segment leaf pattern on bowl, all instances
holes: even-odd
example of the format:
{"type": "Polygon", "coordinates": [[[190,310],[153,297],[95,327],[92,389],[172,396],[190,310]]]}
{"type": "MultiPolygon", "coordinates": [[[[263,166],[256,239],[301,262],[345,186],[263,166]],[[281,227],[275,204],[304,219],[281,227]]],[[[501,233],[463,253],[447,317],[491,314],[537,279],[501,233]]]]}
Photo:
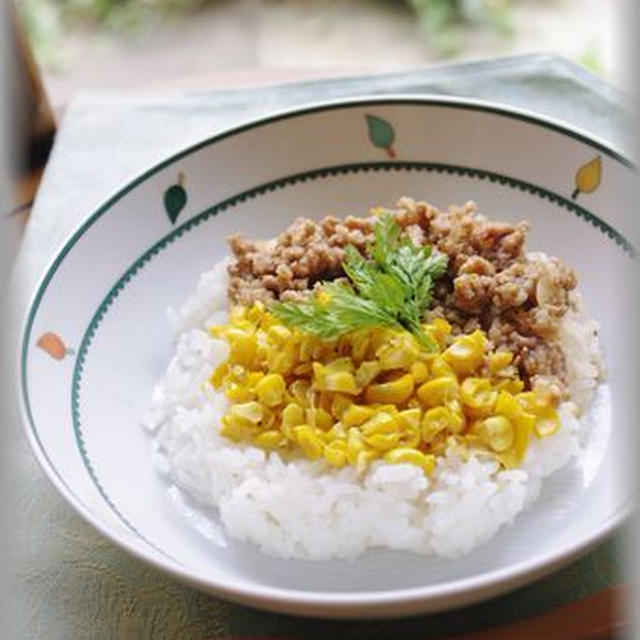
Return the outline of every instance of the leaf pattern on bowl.
{"type": "Polygon", "coordinates": [[[175,223],[179,215],[186,205],[188,198],[187,193],[183,185],[185,178],[184,173],[180,172],[177,183],[169,187],[164,193],[164,199],[163,197],[165,211],[172,225],[175,223]]]}
{"type": "Polygon", "coordinates": [[[590,193],[596,190],[599,186],[601,181],[602,167],[601,156],[599,155],[593,159],[580,167],[575,174],[575,189],[572,194],[572,199],[576,199],[580,193],[590,193]]]}
{"type": "Polygon", "coordinates": [[[387,120],[371,114],[366,114],[366,119],[368,135],[371,142],[375,147],[385,150],[388,156],[393,159],[397,155],[393,147],[395,139],[395,131],[393,127],[387,120]]]}
{"type": "Polygon", "coordinates": [[[73,355],[75,351],[67,347],[61,337],[56,333],[51,331],[47,331],[40,336],[36,342],[36,346],[43,350],[51,357],[56,360],[63,360],[68,355],[73,355]]]}

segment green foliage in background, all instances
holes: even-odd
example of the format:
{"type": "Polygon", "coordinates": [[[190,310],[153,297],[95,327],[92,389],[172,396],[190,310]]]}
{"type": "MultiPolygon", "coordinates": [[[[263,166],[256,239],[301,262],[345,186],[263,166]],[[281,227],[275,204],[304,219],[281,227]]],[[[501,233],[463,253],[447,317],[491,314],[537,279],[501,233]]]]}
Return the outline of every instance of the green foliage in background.
{"type": "MultiPolygon", "coordinates": [[[[218,0],[23,0],[18,2],[22,12],[29,37],[38,57],[49,63],[56,62],[58,44],[68,30],[79,23],[104,27],[122,33],[129,33],[146,20],[162,13],[188,12],[218,0]]],[[[461,47],[464,40],[465,27],[471,24],[487,25],[503,34],[510,34],[513,30],[510,20],[509,5],[512,0],[402,0],[416,15],[419,23],[435,50],[442,55],[454,55],[461,47]]],[[[395,3],[399,0],[385,0],[395,3]]]]}
{"type": "Polygon", "coordinates": [[[503,35],[508,36],[512,35],[514,31],[509,10],[510,0],[404,0],[415,11],[421,26],[429,38],[430,42],[439,53],[447,55],[453,55],[461,48],[464,38],[464,27],[473,24],[488,25],[503,35]]]}

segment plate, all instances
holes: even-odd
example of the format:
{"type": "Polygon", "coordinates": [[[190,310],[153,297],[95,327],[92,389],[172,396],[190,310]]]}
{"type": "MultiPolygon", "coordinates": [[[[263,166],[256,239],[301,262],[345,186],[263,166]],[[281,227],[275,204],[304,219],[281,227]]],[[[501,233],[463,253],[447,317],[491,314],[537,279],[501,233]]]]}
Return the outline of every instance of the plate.
{"type": "Polygon", "coordinates": [[[520,111],[473,101],[395,96],[319,104],[253,121],[179,152],[126,185],[86,219],[60,250],[36,291],[25,322],[19,362],[24,424],[37,458],[60,493],[91,524],[130,553],[183,580],[227,599],[271,610],[315,616],[374,617],[437,611],[490,597],[537,578],[586,551],[616,527],[629,512],[631,502],[625,454],[630,441],[630,378],[628,281],[635,253],[626,202],[636,180],[632,165],[621,154],[588,135],[520,111]],[[529,248],[561,257],[577,270],[588,308],[600,323],[609,377],[581,463],[549,477],[537,502],[491,541],[456,561],[375,550],[354,561],[311,562],[276,559],[224,537],[212,520],[181,500],[153,469],[148,436],[139,426],[154,385],[168,364],[175,340],[165,309],[178,306],[195,287],[199,275],[228,253],[225,238],[237,230],[263,239],[274,235],[298,215],[362,214],[375,205],[392,205],[404,194],[442,206],[474,200],[489,218],[531,222],[529,248]]]}

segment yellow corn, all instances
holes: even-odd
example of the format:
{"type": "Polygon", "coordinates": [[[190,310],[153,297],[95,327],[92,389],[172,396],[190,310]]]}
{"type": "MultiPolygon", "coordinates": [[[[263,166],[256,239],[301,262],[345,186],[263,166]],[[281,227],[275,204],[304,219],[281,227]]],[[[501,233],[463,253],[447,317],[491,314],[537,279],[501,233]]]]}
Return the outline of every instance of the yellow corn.
{"type": "Polygon", "coordinates": [[[263,419],[264,411],[262,405],[254,401],[235,404],[230,407],[229,413],[230,417],[253,424],[257,424],[263,419]]]}
{"type": "Polygon", "coordinates": [[[375,361],[366,361],[361,363],[356,372],[355,378],[357,387],[361,389],[370,384],[381,371],[381,368],[379,363],[375,361]]]}
{"type": "Polygon", "coordinates": [[[227,415],[222,417],[221,423],[220,434],[235,442],[240,442],[244,437],[245,431],[239,423],[230,416],[227,415]]]}
{"type": "Polygon", "coordinates": [[[459,389],[457,381],[449,377],[438,377],[422,384],[417,390],[417,396],[425,407],[432,407],[446,403],[449,400],[457,397],[459,389]]]}
{"type": "Polygon", "coordinates": [[[403,333],[393,337],[390,342],[382,345],[376,352],[376,356],[382,370],[407,369],[415,362],[420,353],[419,348],[413,336],[407,333],[403,333]]]}
{"type": "Polygon", "coordinates": [[[273,373],[265,376],[256,384],[255,391],[260,401],[270,407],[280,404],[282,400],[285,389],[285,383],[283,377],[279,374],[273,373]]]}
{"type": "Polygon", "coordinates": [[[435,437],[443,432],[458,433],[463,429],[464,422],[461,416],[447,407],[439,406],[428,410],[424,415],[421,425],[421,430],[422,440],[426,443],[432,442],[435,437]]]}
{"type": "Polygon", "coordinates": [[[394,433],[374,433],[371,435],[364,437],[364,441],[373,449],[379,451],[387,451],[397,446],[400,440],[400,434],[396,432],[394,433]]]}
{"type": "Polygon", "coordinates": [[[342,415],[342,422],[348,427],[359,426],[374,415],[375,411],[373,408],[361,405],[351,404],[342,415]]]}
{"type": "Polygon", "coordinates": [[[311,389],[311,384],[306,380],[295,380],[289,387],[289,391],[293,399],[302,407],[309,407],[311,403],[312,392],[311,389]]]}
{"type": "Polygon", "coordinates": [[[228,342],[230,346],[230,356],[236,363],[245,367],[251,367],[257,352],[257,343],[255,337],[248,332],[238,329],[231,328],[225,332],[225,338],[228,342]]]}
{"type": "Polygon", "coordinates": [[[367,387],[364,394],[365,401],[369,403],[389,403],[402,404],[410,397],[414,389],[414,382],[413,378],[410,374],[406,374],[396,379],[388,382],[373,384],[367,387]]]}
{"type": "Polygon", "coordinates": [[[347,455],[345,450],[335,446],[343,441],[336,441],[338,442],[333,442],[326,446],[323,453],[326,460],[330,465],[336,468],[343,468],[348,462],[347,455]]]}
{"type": "Polygon", "coordinates": [[[322,456],[325,447],[321,440],[311,427],[308,425],[304,425],[293,428],[293,434],[304,455],[313,460],[322,456]]]}
{"type": "Polygon", "coordinates": [[[542,438],[548,437],[555,434],[560,429],[560,419],[556,411],[551,410],[536,417],[534,425],[534,430],[537,437],[542,438]]]}
{"type": "Polygon", "coordinates": [[[366,446],[362,438],[362,435],[357,428],[351,428],[348,432],[346,451],[348,462],[352,465],[357,465],[358,455],[366,450],[366,446]]]}
{"type": "Polygon", "coordinates": [[[468,377],[463,382],[460,388],[460,397],[464,405],[469,408],[474,415],[487,415],[491,413],[496,403],[498,395],[497,391],[491,389],[491,384],[489,380],[485,378],[468,377]]]}
{"type": "Polygon", "coordinates": [[[349,407],[353,406],[353,401],[350,397],[340,394],[336,394],[331,398],[330,411],[331,414],[338,419],[341,419],[344,414],[349,407]]]}
{"type": "Polygon", "coordinates": [[[359,428],[365,437],[370,435],[377,434],[392,433],[397,431],[398,424],[396,418],[392,415],[384,411],[380,411],[376,413],[359,428]]]}
{"type": "Polygon", "coordinates": [[[402,427],[409,429],[419,429],[421,420],[421,412],[419,408],[412,408],[401,411],[397,414],[397,418],[399,421],[402,427]]]}
{"type": "Polygon", "coordinates": [[[427,366],[424,362],[420,361],[415,361],[411,366],[409,370],[416,384],[420,384],[424,382],[428,379],[429,375],[429,371],[427,366]]]}
{"type": "Polygon", "coordinates": [[[513,359],[513,353],[506,351],[497,351],[489,356],[488,363],[489,361],[489,369],[492,374],[496,373],[507,366],[510,365],[513,359]]]}
{"type": "Polygon", "coordinates": [[[239,403],[248,402],[255,399],[256,395],[253,389],[243,384],[233,383],[228,383],[225,389],[225,396],[232,402],[239,403]]]}
{"type": "Polygon", "coordinates": [[[429,454],[425,454],[415,449],[409,448],[397,448],[386,453],[383,460],[391,464],[397,464],[406,463],[415,465],[422,468],[427,474],[431,474],[435,468],[435,457],[429,454]]]}
{"type": "Polygon", "coordinates": [[[311,460],[321,458],[337,469],[349,464],[362,471],[380,456],[390,463],[413,463],[431,474],[435,466],[435,455],[443,455],[448,447],[467,457],[477,450],[490,451],[507,469],[522,463],[532,434],[544,438],[556,432],[560,424],[553,391],[541,387],[525,393],[510,351],[487,352],[487,337],[480,331],[451,338],[451,327],[445,320],[435,319],[421,328],[438,343],[435,353],[424,350],[410,333],[394,328],[383,327],[352,332],[330,342],[287,327],[258,303],[250,307],[233,307],[228,325],[212,327],[209,333],[228,344],[228,359],[213,372],[209,382],[217,389],[222,389],[232,404],[221,422],[220,433],[236,442],[250,442],[269,451],[292,447],[311,460]]]}
{"type": "Polygon", "coordinates": [[[354,375],[350,372],[348,367],[343,365],[345,358],[333,362],[326,366],[316,362],[313,363],[314,383],[316,389],[323,391],[334,391],[353,395],[357,395],[358,391],[354,375]]]}
{"type": "Polygon", "coordinates": [[[445,319],[441,318],[436,318],[431,322],[435,335],[436,339],[440,342],[445,338],[450,335],[451,331],[451,326],[445,319]]]}
{"type": "Polygon", "coordinates": [[[288,427],[298,426],[304,423],[305,415],[304,409],[300,406],[294,403],[290,403],[282,410],[282,424],[288,427]]]}
{"type": "Polygon", "coordinates": [[[330,413],[320,408],[310,408],[305,410],[306,423],[310,425],[311,427],[320,429],[324,431],[330,429],[334,422],[334,420],[330,413]]]}
{"type": "Polygon", "coordinates": [[[265,305],[260,301],[256,301],[246,312],[246,317],[251,323],[255,324],[259,323],[263,316],[265,311],[265,305]]]}
{"type": "Polygon", "coordinates": [[[267,366],[272,373],[277,373],[286,374],[297,365],[296,354],[297,348],[294,342],[290,341],[279,347],[275,346],[268,349],[267,354],[267,366]]]}
{"type": "Polygon", "coordinates": [[[276,344],[284,344],[291,340],[292,333],[289,329],[282,325],[273,325],[268,329],[267,334],[276,344]]]}
{"type": "Polygon", "coordinates": [[[434,378],[443,377],[448,377],[453,379],[457,381],[457,374],[448,362],[440,355],[436,355],[431,362],[431,373],[434,378]]]}
{"type": "Polygon", "coordinates": [[[267,449],[275,449],[285,444],[286,443],[286,439],[280,430],[268,430],[259,434],[254,437],[254,445],[267,449]]]}
{"type": "Polygon", "coordinates": [[[482,426],[479,432],[493,450],[497,452],[503,452],[511,448],[514,442],[514,429],[509,419],[503,416],[492,416],[482,421],[482,426]]]}
{"type": "Polygon", "coordinates": [[[356,470],[360,473],[364,471],[370,464],[372,462],[379,457],[379,453],[374,450],[366,450],[359,453],[355,462],[356,470]]]}
{"type": "Polygon", "coordinates": [[[483,361],[487,340],[481,331],[477,330],[470,334],[457,338],[453,344],[444,351],[443,357],[448,364],[458,373],[467,374],[476,370],[483,361]]]}

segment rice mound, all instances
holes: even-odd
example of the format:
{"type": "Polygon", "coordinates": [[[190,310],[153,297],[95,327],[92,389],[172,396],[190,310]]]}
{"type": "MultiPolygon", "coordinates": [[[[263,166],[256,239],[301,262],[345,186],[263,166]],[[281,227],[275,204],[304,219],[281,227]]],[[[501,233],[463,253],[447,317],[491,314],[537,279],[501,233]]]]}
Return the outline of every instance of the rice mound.
{"type": "MultiPolygon", "coordinates": [[[[541,480],[579,455],[581,422],[575,418],[568,402],[559,407],[562,427],[553,437],[533,440],[520,469],[500,471],[496,462],[487,457],[476,456],[466,461],[451,453],[438,459],[434,473],[428,477],[415,465],[375,462],[360,477],[351,466],[336,470],[322,461],[302,459],[285,463],[279,455],[249,445],[235,444],[217,433],[228,403],[223,393],[214,391],[208,380],[215,367],[226,359],[229,349],[223,341],[210,337],[206,328],[227,321],[227,260],[200,276],[196,291],[177,312],[169,312],[179,331],[177,349],[165,375],[153,392],[150,409],[142,424],[152,432],[157,470],[203,505],[215,508],[229,536],[257,545],[268,554],[286,558],[322,559],[354,557],[375,546],[449,557],[459,556],[488,540],[538,496],[541,480]]],[[[598,383],[599,353],[596,323],[588,317],[577,295],[572,310],[566,314],[560,334],[567,362],[571,395],[578,407],[587,407],[598,383]]]]}

